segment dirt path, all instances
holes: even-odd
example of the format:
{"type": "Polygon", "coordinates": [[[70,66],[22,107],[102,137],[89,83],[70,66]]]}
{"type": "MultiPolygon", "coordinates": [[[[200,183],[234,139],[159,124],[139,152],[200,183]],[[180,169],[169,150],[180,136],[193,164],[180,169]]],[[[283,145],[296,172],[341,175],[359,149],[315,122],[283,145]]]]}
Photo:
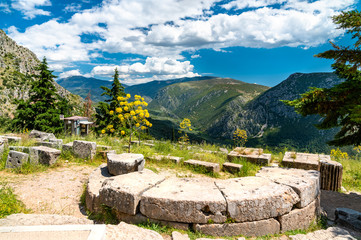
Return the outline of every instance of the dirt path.
{"type": "Polygon", "coordinates": [[[86,166],[68,165],[70,166],[54,169],[50,169],[46,172],[30,175],[19,175],[8,173],[1,174],[14,190],[15,194],[18,195],[19,199],[25,204],[27,208],[31,209],[33,213],[42,213],[68,215],[79,217],[85,217],[83,209],[81,209],[79,205],[80,197],[83,191],[84,182],[85,184],[88,179],[88,175],[93,171],[95,167],[86,166]]]}

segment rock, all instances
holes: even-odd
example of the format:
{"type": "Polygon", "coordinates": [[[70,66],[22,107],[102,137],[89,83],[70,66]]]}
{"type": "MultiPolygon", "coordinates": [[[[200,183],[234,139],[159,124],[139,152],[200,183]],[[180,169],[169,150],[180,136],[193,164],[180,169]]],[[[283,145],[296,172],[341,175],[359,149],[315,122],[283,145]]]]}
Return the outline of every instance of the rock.
{"type": "Polygon", "coordinates": [[[31,157],[31,162],[35,163],[40,162],[38,163],[42,164],[50,166],[56,163],[61,153],[61,151],[60,150],[44,146],[41,146],[37,147],[32,147],[31,150],[30,159],[31,157]]]}
{"type": "Polygon", "coordinates": [[[117,225],[107,225],[106,235],[106,239],[113,240],[163,240],[163,238],[161,235],[154,231],[142,228],[129,224],[122,222],[117,225]]]}
{"type": "Polygon", "coordinates": [[[207,172],[211,172],[215,173],[220,171],[220,165],[218,163],[214,163],[202,161],[196,160],[191,159],[184,162],[185,165],[188,165],[197,168],[201,168],[207,171],[207,172]]]}
{"type": "Polygon", "coordinates": [[[257,148],[249,148],[237,147],[227,155],[227,159],[231,162],[232,162],[238,159],[244,159],[250,162],[261,165],[269,165],[271,160],[271,154],[265,154],[263,153],[263,149],[257,148]]]}
{"type": "Polygon", "coordinates": [[[222,192],[228,204],[228,215],[237,222],[246,222],[266,219],[279,216],[288,213],[299,200],[298,196],[293,189],[285,185],[277,184],[267,179],[259,177],[245,177],[241,178],[237,178],[224,180],[217,180],[216,184],[222,192]]]}
{"type": "Polygon", "coordinates": [[[215,185],[213,180],[202,178],[171,178],[164,181],[155,187],[143,193],[140,204],[140,209],[141,213],[150,218],[168,221],[191,223],[207,223],[208,221],[212,221],[216,223],[221,223],[226,221],[226,202],[221,193],[215,185]]]}
{"type": "Polygon", "coordinates": [[[164,159],[169,160],[177,164],[181,162],[182,159],[183,161],[183,158],[181,157],[170,156],[160,155],[155,155],[150,158],[158,161],[160,161],[164,159]]]}
{"type": "Polygon", "coordinates": [[[219,151],[224,154],[228,154],[230,152],[225,148],[220,148],[219,151]]]}
{"type": "Polygon", "coordinates": [[[73,142],[68,142],[70,143],[64,144],[62,146],[62,151],[67,151],[72,153],[73,151],[73,142]]]}
{"type": "Polygon", "coordinates": [[[337,240],[357,240],[357,239],[351,236],[348,231],[345,230],[341,228],[335,227],[330,227],[326,230],[320,230],[306,234],[307,235],[302,234],[292,235],[289,236],[291,240],[328,240],[332,239],[337,240]]]}
{"type": "Polygon", "coordinates": [[[361,212],[356,211],[352,209],[346,208],[336,208],[335,213],[335,222],[338,224],[340,224],[346,227],[348,227],[357,231],[361,231],[361,212]]]}
{"type": "Polygon", "coordinates": [[[248,237],[261,236],[271,234],[275,234],[279,233],[280,229],[280,225],[278,221],[272,218],[264,220],[250,222],[236,223],[214,224],[207,224],[203,225],[199,224],[195,224],[194,230],[208,235],[217,236],[232,236],[243,235],[248,237]]]}
{"type": "Polygon", "coordinates": [[[11,136],[3,136],[8,140],[6,141],[10,144],[19,144],[21,141],[21,137],[11,136]]]}
{"type": "Polygon", "coordinates": [[[150,170],[144,169],[143,171],[128,173],[130,174],[119,175],[105,180],[100,190],[99,194],[101,203],[111,207],[115,209],[120,212],[126,213],[131,215],[135,215],[137,213],[137,209],[142,193],[153,187],[157,184],[165,180],[165,178],[160,176],[156,174],[150,170]]]}
{"type": "Polygon", "coordinates": [[[309,170],[319,170],[319,164],[320,158],[324,160],[329,158],[329,155],[323,155],[306,153],[286,152],[282,161],[282,165],[285,167],[302,169],[309,170]]]}
{"type": "Polygon", "coordinates": [[[36,142],[36,145],[39,146],[43,146],[53,148],[59,148],[62,146],[60,145],[59,147],[59,143],[55,142],[39,141],[41,142],[36,142]]]}
{"type": "Polygon", "coordinates": [[[24,153],[16,151],[11,150],[8,155],[6,163],[6,168],[18,168],[22,166],[23,164],[27,163],[29,158],[29,154],[24,153]]]}
{"type": "Polygon", "coordinates": [[[73,143],[73,151],[74,155],[80,158],[87,159],[93,159],[96,154],[96,142],[83,141],[75,140],[73,143]]]}
{"type": "Polygon", "coordinates": [[[234,174],[242,170],[243,165],[234,163],[226,162],[222,165],[223,170],[234,174]]]}
{"type": "Polygon", "coordinates": [[[22,213],[18,214],[14,214],[10,215],[3,219],[0,219],[0,226],[23,226],[46,225],[60,225],[77,224],[75,225],[82,224],[93,224],[94,222],[85,218],[79,218],[72,216],[61,215],[49,214],[25,214],[22,213]]]}
{"type": "Polygon", "coordinates": [[[312,202],[319,196],[320,192],[320,172],[313,170],[291,169],[280,168],[278,167],[264,167],[255,175],[261,177],[266,178],[277,183],[289,186],[297,193],[300,199],[300,203],[297,203],[297,207],[302,208],[308,205],[312,202]]]}
{"type": "Polygon", "coordinates": [[[54,139],[56,139],[55,135],[52,133],[48,133],[35,130],[33,130],[29,133],[29,137],[32,138],[39,138],[43,141],[54,139]]]}
{"type": "Polygon", "coordinates": [[[99,191],[104,181],[110,177],[112,176],[108,172],[106,164],[102,164],[90,174],[87,184],[85,199],[86,199],[86,205],[87,209],[91,212],[100,212],[101,210],[101,204],[99,196],[99,191]]]}
{"type": "Polygon", "coordinates": [[[50,139],[49,142],[51,143],[55,143],[55,148],[60,149],[61,149],[63,144],[63,140],[61,139],[50,139]]]}
{"type": "Polygon", "coordinates": [[[107,164],[109,173],[115,176],[117,175],[126,174],[131,172],[142,171],[144,168],[145,163],[144,156],[141,154],[126,153],[120,154],[116,154],[111,153],[107,154],[107,164]]]}
{"type": "Polygon", "coordinates": [[[9,146],[9,150],[17,151],[27,153],[29,153],[29,147],[21,146],[9,146]]]}
{"type": "Polygon", "coordinates": [[[190,240],[190,239],[187,234],[182,234],[176,231],[173,231],[172,234],[172,240],[190,240]]]}
{"type": "Polygon", "coordinates": [[[118,220],[126,222],[126,223],[135,224],[135,225],[147,222],[149,222],[157,224],[164,226],[168,226],[177,229],[185,230],[185,231],[189,230],[189,224],[185,223],[175,222],[167,221],[163,221],[150,218],[147,217],[140,213],[138,213],[135,215],[131,215],[117,211],[116,212],[116,216],[118,220]]]}
{"type": "Polygon", "coordinates": [[[295,209],[293,210],[289,213],[278,217],[278,221],[280,222],[281,227],[281,231],[284,232],[292,230],[300,229],[304,230],[308,228],[313,221],[317,218],[317,210],[319,207],[320,202],[319,200],[315,200],[307,206],[303,208],[299,209],[295,209]]]}

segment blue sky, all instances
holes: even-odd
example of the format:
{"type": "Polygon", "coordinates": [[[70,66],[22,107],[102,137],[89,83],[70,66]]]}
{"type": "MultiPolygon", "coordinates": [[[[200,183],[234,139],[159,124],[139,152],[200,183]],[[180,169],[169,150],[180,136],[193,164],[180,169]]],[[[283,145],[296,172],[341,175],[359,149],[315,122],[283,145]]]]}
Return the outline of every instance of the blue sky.
{"type": "Polygon", "coordinates": [[[204,75],[228,77],[248,82],[274,86],[295,72],[312,72],[331,71],[331,61],[314,58],[314,54],[330,49],[329,40],[347,44],[351,41],[345,39],[344,32],[335,28],[330,17],[346,10],[359,9],[359,0],[135,0],[0,0],[0,28],[18,43],[35,52],[38,58],[47,57],[51,69],[60,77],[79,75],[110,80],[115,68],[119,69],[122,82],[131,85],[150,81],[204,75]]]}

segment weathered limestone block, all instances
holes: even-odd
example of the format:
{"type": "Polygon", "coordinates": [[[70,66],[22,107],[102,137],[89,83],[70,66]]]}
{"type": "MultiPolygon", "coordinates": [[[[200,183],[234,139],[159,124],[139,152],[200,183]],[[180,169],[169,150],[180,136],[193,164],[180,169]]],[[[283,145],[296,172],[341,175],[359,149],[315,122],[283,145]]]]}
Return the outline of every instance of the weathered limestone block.
{"type": "Polygon", "coordinates": [[[237,222],[248,222],[276,217],[288,213],[299,200],[297,193],[291,188],[285,185],[277,184],[267,179],[259,177],[245,177],[241,178],[237,178],[224,180],[217,180],[216,184],[222,192],[228,204],[228,215],[237,222]]]}
{"type": "Polygon", "coordinates": [[[9,150],[17,151],[20,152],[29,153],[29,147],[21,146],[9,146],[9,150]]]}
{"type": "Polygon", "coordinates": [[[236,173],[240,171],[241,171],[241,170],[243,166],[244,165],[234,163],[226,162],[222,165],[223,170],[231,173],[236,173]]]}
{"type": "Polygon", "coordinates": [[[43,146],[53,148],[60,148],[61,144],[59,147],[59,144],[55,142],[41,141],[40,142],[36,142],[36,145],[39,146],[43,146]]]}
{"type": "Polygon", "coordinates": [[[141,213],[150,218],[168,221],[191,223],[206,223],[211,220],[216,223],[222,223],[226,221],[226,202],[223,196],[214,183],[213,179],[197,178],[171,178],[164,181],[155,187],[143,193],[140,204],[140,209],[141,213]]]}
{"type": "Polygon", "coordinates": [[[328,159],[331,157],[328,155],[314,154],[306,153],[286,152],[282,161],[282,165],[285,167],[302,169],[309,170],[319,170],[319,162],[321,159],[324,160],[328,159]]]}
{"type": "Polygon", "coordinates": [[[6,145],[5,139],[1,138],[0,139],[0,157],[2,157],[2,155],[5,149],[5,143],[6,145]]]}
{"type": "Polygon", "coordinates": [[[29,154],[24,153],[16,151],[11,150],[8,155],[6,163],[6,168],[17,168],[21,167],[24,163],[28,162],[29,156],[29,154]]]}
{"type": "Polygon", "coordinates": [[[230,152],[225,148],[220,148],[219,151],[223,154],[227,154],[230,152]]]}
{"type": "Polygon", "coordinates": [[[141,154],[126,153],[120,154],[108,153],[107,156],[107,164],[109,173],[115,176],[117,175],[126,174],[131,172],[142,171],[144,168],[145,163],[144,156],[141,154]]]}
{"type": "Polygon", "coordinates": [[[346,208],[336,208],[335,213],[335,222],[344,226],[348,227],[357,231],[361,231],[361,212],[356,211],[352,209],[346,208]]]}
{"type": "Polygon", "coordinates": [[[306,235],[304,234],[291,235],[289,236],[291,240],[341,240],[357,240],[357,239],[350,235],[350,234],[347,230],[337,227],[329,227],[328,229],[324,230],[320,230],[308,233],[306,235]]]}
{"type": "Polygon", "coordinates": [[[101,202],[102,203],[115,209],[120,212],[126,213],[131,215],[135,215],[137,213],[137,209],[142,193],[153,187],[160,182],[164,181],[164,177],[160,176],[148,169],[144,169],[143,171],[128,173],[130,174],[119,175],[105,180],[101,188],[99,193],[101,202]]]}
{"type": "Polygon", "coordinates": [[[172,156],[168,155],[167,156],[163,155],[155,155],[150,158],[158,161],[160,161],[164,159],[169,160],[177,164],[181,162],[182,159],[183,161],[183,158],[181,157],[172,156]]]}
{"type": "Polygon", "coordinates": [[[60,149],[61,149],[63,144],[63,140],[61,139],[49,139],[50,144],[51,143],[55,143],[55,148],[60,149]]]}
{"type": "Polygon", "coordinates": [[[275,234],[279,233],[280,229],[280,223],[276,220],[272,218],[264,220],[250,222],[236,223],[214,224],[204,224],[206,225],[196,224],[194,226],[194,230],[208,235],[217,236],[229,236],[244,235],[248,237],[260,236],[270,234],[275,234]]]}
{"type": "Polygon", "coordinates": [[[43,141],[49,140],[52,139],[56,139],[55,135],[52,133],[48,133],[35,130],[33,130],[29,133],[29,137],[34,138],[39,138],[43,141]]]}
{"type": "Polygon", "coordinates": [[[211,172],[215,173],[220,171],[220,165],[218,163],[214,163],[202,161],[190,159],[190,160],[185,161],[184,164],[195,167],[199,167],[204,168],[207,172],[211,172]]]}
{"type": "Polygon", "coordinates": [[[93,159],[96,154],[96,142],[93,142],[76,140],[73,143],[73,152],[76,156],[80,158],[84,158],[93,159]]]}
{"type": "Polygon", "coordinates": [[[249,148],[237,147],[227,155],[227,159],[231,162],[232,162],[238,159],[244,159],[250,162],[261,165],[269,165],[271,160],[271,154],[267,154],[263,153],[263,149],[257,148],[249,148]]]}
{"type": "Polygon", "coordinates": [[[308,228],[312,222],[316,219],[317,215],[317,210],[319,207],[320,201],[317,199],[305,207],[300,209],[295,209],[293,210],[289,213],[278,217],[278,221],[280,222],[281,226],[281,231],[284,232],[291,230],[301,229],[303,230],[308,228]]]}
{"type": "Polygon", "coordinates": [[[163,221],[150,218],[147,217],[140,213],[138,213],[135,215],[131,215],[117,211],[116,212],[116,216],[118,220],[126,222],[132,224],[139,224],[144,223],[149,221],[149,222],[162,225],[163,226],[167,226],[178,229],[185,230],[189,230],[189,226],[191,226],[187,223],[184,223],[167,221],[163,221]]]}
{"type": "Polygon", "coordinates": [[[61,153],[61,151],[60,150],[44,146],[39,146],[37,147],[32,147],[30,156],[32,162],[38,162],[41,164],[48,165],[50,166],[56,163],[61,153]]]}
{"type": "Polygon", "coordinates": [[[277,183],[289,186],[299,195],[300,201],[296,206],[302,208],[308,205],[312,202],[319,196],[320,190],[320,172],[313,170],[290,169],[275,167],[264,167],[255,175],[261,177],[266,178],[277,183]]]}
{"type": "Polygon", "coordinates": [[[6,137],[8,143],[11,144],[17,144],[21,142],[21,137],[13,136],[5,136],[5,139],[6,137]]]}
{"type": "Polygon", "coordinates": [[[187,235],[189,234],[181,234],[180,232],[174,231],[172,233],[172,240],[190,240],[189,236],[187,235]]]}
{"type": "Polygon", "coordinates": [[[108,171],[106,164],[102,164],[90,174],[87,184],[85,199],[86,199],[86,206],[89,211],[94,212],[100,212],[101,210],[101,204],[99,196],[99,192],[103,183],[106,179],[110,178],[111,176],[108,171]]]}
{"type": "Polygon", "coordinates": [[[127,240],[164,240],[162,236],[158,233],[152,230],[150,230],[142,228],[129,224],[122,222],[117,225],[110,225],[110,224],[106,226],[106,234],[105,239],[127,240]]]}
{"type": "Polygon", "coordinates": [[[62,146],[62,151],[74,152],[73,151],[73,142],[68,142],[70,143],[64,144],[62,146]]]}

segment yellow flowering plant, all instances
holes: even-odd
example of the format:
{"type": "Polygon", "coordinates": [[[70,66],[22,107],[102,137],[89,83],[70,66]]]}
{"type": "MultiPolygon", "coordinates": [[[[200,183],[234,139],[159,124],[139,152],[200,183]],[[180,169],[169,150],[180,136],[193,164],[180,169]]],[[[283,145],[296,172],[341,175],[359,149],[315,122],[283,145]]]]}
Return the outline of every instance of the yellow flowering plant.
{"type": "Polygon", "coordinates": [[[109,111],[109,113],[112,117],[112,122],[115,125],[109,125],[100,132],[105,133],[117,134],[121,136],[126,136],[124,135],[129,134],[129,139],[128,152],[130,152],[131,140],[134,132],[147,129],[147,128],[152,127],[152,123],[147,120],[150,116],[148,110],[144,108],[148,106],[148,103],[139,95],[134,95],[134,101],[131,101],[131,95],[127,93],[125,97],[119,96],[117,97],[118,103],[114,110],[109,111]],[[117,125],[119,127],[113,127],[117,125]]]}
{"type": "Polygon", "coordinates": [[[187,130],[192,131],[191,124],[191,123],[190,119],[186,118],[184,118],[180,124],[180,126],[179,124],[180,128],[184,131],[178,131],[179,133],[183,133],[183,134],[179,139],[179,141],[183,144],[181,145],[185,144],[188,144],[189,142],[189,138],[186,132],[185,131],[187,130]]]}
{"type": "Polygon", "coordinates": [[[332,149],[331,152],[331,157],[332,157],[336,160],[344,160],[349,158],[348,153],[346,152],[342,152],[342,149],[341,151],[338,147],[337,149],[332,149]]]}
{"type": "Polygon", "coordinates": [[[233,140],[236,147],[239,147],[244,146],[247,141],[247,132],[245,130],[239,129],[237,128],[233,134],[233,140]]]}

